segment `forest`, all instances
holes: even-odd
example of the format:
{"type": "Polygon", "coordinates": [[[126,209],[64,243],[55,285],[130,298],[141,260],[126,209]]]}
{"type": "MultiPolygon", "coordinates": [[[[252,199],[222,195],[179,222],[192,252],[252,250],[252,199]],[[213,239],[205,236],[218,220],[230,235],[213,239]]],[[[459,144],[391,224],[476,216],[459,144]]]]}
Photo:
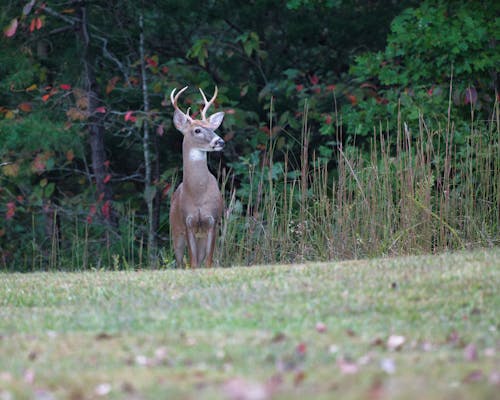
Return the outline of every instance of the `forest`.
{"type": "Polygon", "coordinates": [[[216,266],[224,266],[353,259],[368,257],[436,253],[449,250],[499,246],[500,242],[500,153],[499,68],[500,2],[494,1],[422,0],[283,0],[134,1],[98,0],[6,0],[0,11],[0,268],[11,271],[158,268],[174,268],[168,212],[173,191],[182,179],[182,136],[172,124],[171,90],[189,86],[181,101],[196,115],[202,106],[198,88],[210,94],[219,87],[215,111],[225,111],[225,119],[218,132],[227,144],[223,152],[209,155],[209,168],[218,179],[226,203],[216,251],[216,266]]]}

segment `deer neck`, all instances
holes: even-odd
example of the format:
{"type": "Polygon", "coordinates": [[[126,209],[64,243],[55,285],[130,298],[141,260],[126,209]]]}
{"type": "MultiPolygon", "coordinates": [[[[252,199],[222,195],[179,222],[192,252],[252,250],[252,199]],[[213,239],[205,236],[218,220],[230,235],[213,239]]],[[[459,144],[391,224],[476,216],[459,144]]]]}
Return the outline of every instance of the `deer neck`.
{"type": "Polygon", "coordinates": [[[183,184],[189,192],[194,194],[203,193],[206,191],[208,185],[210,172],[209,172],[207,164],[207,152],[196,149],[189,146],[184,143],[183,146],[183,184]]]}

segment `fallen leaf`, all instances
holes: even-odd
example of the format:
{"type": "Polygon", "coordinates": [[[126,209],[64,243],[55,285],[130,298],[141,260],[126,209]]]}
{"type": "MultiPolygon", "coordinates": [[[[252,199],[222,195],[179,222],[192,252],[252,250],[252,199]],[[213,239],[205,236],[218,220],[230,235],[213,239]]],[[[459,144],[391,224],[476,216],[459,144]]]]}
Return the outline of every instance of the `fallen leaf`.
{"type": "Polygon", "coordinates": [[[380,366],[383,371],[389,374],[394,374],[396,370],[396,367],[393,359],[387,358],[385,358],[380,361],[380,366]]]}
{"type": "Polygon", "coordinates": [[[355,374],[359,372],[359,367],[355,362],[342,358],[337,359],[337,364],[341,372],[346,375],[355,374]]]}
{"type": "Polygon", "coordinates": [[[102,383],[96,386],[94,391],[96,395],[101,397],[104,396],[108,395],[111,391],[112,388],[110,384],[108,383],[102,383]]]}
{"type": "Polygon", "coordinates": [[[464,350],[464,357],[466,361],[471,361],[469,362],[476,361],[477,361],[478,357],[477,349],[475,345],[472,343],[471,343],[465,347],[464,350]]]}
{"type": "Polygon", "coordinates": [[[301,384],[304,380],[306,376],[305,372],[301,370],[302,371],[297,371],[294,377],[294,385],[297,386],[301,384]]]}
{"type": "MultiPolygon", "coordinates": [[[[99,341],[102,340],[109,340],[113,338],[113,336],[107,333],[103,332],[101,332],[95,336],[95,339],[99,341]]],[[[94,212],[95,214],[95,211],[94,212]]]]}
{"type": "Polygon", "coordinates": [[[466,383],[472,383],[481,381],[484,379],[484,375],[482,371],[483,370],[474,370],[472,371],[464,377],[463,382],[466,383]]]}
{"type": "Polygon", "coordinates": [[[306,354],[307,350],[307,344],[304,342],[302,342],[298,344],[296,348],[296,351],[299,355],[304,356],[306,354]]]}
{"type": "Polygon", "coordinates": [[[319,333],[325,333],[327,329],[325,324],[322,322],[318,322],[316,325],[316,331],[319,333]]]}
{"type": "Polygon", "coordinates": [[[404,336],[396,335],[392,335],[388,337],[387,344],[386,343],[388,350],[393,351],[400,350],[405,341],[406,340],[404,336]]]}
{"type": "Polygon", "coordinates": [[[270,398],[271,392],[266,385],[241,378],[233,378],[226,382],[223,387],[223,390],[228,399],[233,400],[265,400],[270,398]]]}
{"type": "Polygon", "coordinates": [[[34,383],[35,379],[35,372],[31,369],[27,369],[24,373],[23,378],[24,382],[30,385],[31,385],[34,383]]]}
{"type": "Polygon", "coordinates": [[[500,372],[498,371],[492,371],[490,374],[489,379],[489,383],[496,386],[500,386],[500,372]]]}

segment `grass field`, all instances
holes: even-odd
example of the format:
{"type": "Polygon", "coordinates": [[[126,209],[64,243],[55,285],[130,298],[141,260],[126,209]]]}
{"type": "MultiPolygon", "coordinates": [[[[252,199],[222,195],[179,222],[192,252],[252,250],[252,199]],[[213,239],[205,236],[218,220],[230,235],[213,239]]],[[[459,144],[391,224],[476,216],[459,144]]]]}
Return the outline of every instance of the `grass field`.
{"type": "Polygon", "coordinates": [[[442,255],[286,266],[268,266],[189,271],[185,270],[11,274],[0,274],[0,399],[59,399],[123,398],[144,399],[176,398],[281,399],[361,399],[486,399],[496,397],[500,388],[500,294],[500,253],[498,249],[442,255]]]}

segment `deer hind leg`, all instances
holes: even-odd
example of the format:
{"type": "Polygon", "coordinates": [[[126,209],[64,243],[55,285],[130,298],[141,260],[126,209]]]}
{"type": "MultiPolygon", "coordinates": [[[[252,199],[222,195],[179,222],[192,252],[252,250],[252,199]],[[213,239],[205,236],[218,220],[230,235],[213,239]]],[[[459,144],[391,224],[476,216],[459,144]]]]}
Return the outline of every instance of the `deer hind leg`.
{"type": "Polygon", "coordinates": [[[179,236],[174,236],[173,241],[174,251],[176,262],[177,267],[180,268],[184,268],[184,260],[183,262],[184,253],[186,245],[186,240],[184,235],[177,235],[179,236]]]}

